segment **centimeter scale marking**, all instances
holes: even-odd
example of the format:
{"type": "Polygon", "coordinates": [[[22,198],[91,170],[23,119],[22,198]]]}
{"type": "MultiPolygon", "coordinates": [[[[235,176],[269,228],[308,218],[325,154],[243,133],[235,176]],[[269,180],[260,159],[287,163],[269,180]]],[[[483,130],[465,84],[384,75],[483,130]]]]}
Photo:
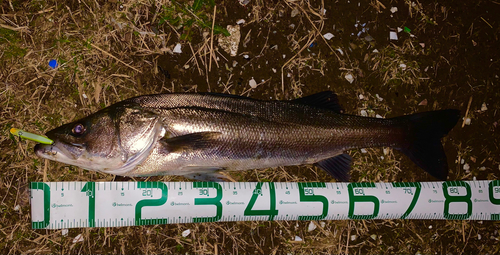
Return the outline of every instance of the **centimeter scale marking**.
{"type": "Polygon", "coordinates": [[[87,227],[110,227],[199,222],[275,220],[334,220],[357,219],[421,219],[500,220],[500,180],[488,181],[480,181],[373,183],[337,183],[235,182],[98,182],[32,182],[31,188],[32,228],[37,229],[53,229],[87,227]]]}

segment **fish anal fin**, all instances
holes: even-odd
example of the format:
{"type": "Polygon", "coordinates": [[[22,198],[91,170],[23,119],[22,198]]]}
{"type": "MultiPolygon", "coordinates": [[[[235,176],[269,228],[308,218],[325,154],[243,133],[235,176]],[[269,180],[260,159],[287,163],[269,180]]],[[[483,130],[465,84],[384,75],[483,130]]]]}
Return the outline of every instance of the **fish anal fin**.
{"type": "Polygon", "coordinates": [[[160,143],[164,145],[168,151],[173,152],[183,150],[193,150],[202,149],[210,147],[213,143],[221,134],[220,132],[200,132],[198,133],[193,133],[174,137],[168,138],[164,138],[160,139],[160,143]]]}
{"type": "Polygon", "coordinates": [[[217,167],[204,167],[198,166],[200,167],[187,167],[185,170],[190,173],[187,173],[183,175],[183,176],[189,179],[196,180],[196,181],[213,182],[224,182],[228,180],[228,178],[224,175],[217,172],[224,169],[217,167]]]}
{"type": "Polygon", "coordinates": [[[344,153],[333,157],[322,160],[314,164],[325,171],[330,175],[339,181],[344,182],[348,182],[350,178],[349,172],[351,167],[352,159],[350,155],[344,153]]]}
{"type": "Polygon", "coordinates": [[[337,113],[343,113],[344,111],[342,107],[340,106],[338,98],[336,94],[331,91],[326,91],[322,92],[311,95],[293,100],[290,102],[311,106],[319,108],[331,110],[337,113]]]}

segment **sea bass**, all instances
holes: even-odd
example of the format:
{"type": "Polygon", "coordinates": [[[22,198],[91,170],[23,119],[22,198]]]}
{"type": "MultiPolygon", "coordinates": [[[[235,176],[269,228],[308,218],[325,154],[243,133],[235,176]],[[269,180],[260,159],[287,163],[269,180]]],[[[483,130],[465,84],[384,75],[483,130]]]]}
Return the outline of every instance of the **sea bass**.
{"type": "Polygon", "coordinates": [[[263,101],[240,96],[210,93],[179,93],[148,95],[131,98],[114,104],[82,119],[61,126],[50,131],[46,135],[55,142],[51,145],[36,144],[35,151],[38,156],[91,170],[123,176],[183,175],[189,178],[208,180],[218,179],[217,172],[221,170],[243,170],[307,164],[314,164],[340,181],[348,181],[352,158],[344,152],[351,149],[374,147],[390,147],[401,151],[417,165],[439,180],[446,180],[448,173],[447,160],[440,140],[455,126],[460,116],[460,111],[452,109],[426,112],[386,119],[365,117],[343,114],[336,95],[332,92],[328,91],[289,101],[263,101]]]}

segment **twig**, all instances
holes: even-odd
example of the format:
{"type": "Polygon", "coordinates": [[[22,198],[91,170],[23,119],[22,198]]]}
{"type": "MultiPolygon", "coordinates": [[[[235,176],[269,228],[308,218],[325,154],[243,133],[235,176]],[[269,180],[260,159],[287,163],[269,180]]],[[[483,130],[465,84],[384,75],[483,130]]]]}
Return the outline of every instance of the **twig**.
{"type": "Polygon", "coordinates": [[[99,50],[103,53],[113,58],[119,62],[132,69],[140,73],[142,73],[141,71],[133,67],[126,63],[109,53],[100,48],[92,43],[91,42],[91,46],[99,50]]]}
{"type": "Polygon", "coordinates": [[[210,56],[209,71],[211,71],[212,59],[213,57],[215,62],[216,61],[217,62],[214,56],[213,51],[213,34],[215,22],[216,10],[216,6],[215,4],[214,9],[213,18],[211,30],[211,39],[210,44],[211,42],[210,49],[210,56]]]}
{"type": "Polygon", "coordinates": [[[463,120],[462,127],[462,129],[465,125],[465,124],[468,114],[472,100],[473,97],[471,96],[469,100],[466,112],[463,120]]]}

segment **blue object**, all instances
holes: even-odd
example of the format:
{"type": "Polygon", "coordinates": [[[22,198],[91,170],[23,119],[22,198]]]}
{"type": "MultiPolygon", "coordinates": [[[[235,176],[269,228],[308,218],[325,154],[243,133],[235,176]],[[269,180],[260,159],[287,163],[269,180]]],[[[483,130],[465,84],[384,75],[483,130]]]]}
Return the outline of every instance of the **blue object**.
{"type": "Polygon", "coordinates": [[[58,66],[58,64],[56,60],[54,59],[53,59],[49,61],[49,66],[54,69],[58,66]]]}

